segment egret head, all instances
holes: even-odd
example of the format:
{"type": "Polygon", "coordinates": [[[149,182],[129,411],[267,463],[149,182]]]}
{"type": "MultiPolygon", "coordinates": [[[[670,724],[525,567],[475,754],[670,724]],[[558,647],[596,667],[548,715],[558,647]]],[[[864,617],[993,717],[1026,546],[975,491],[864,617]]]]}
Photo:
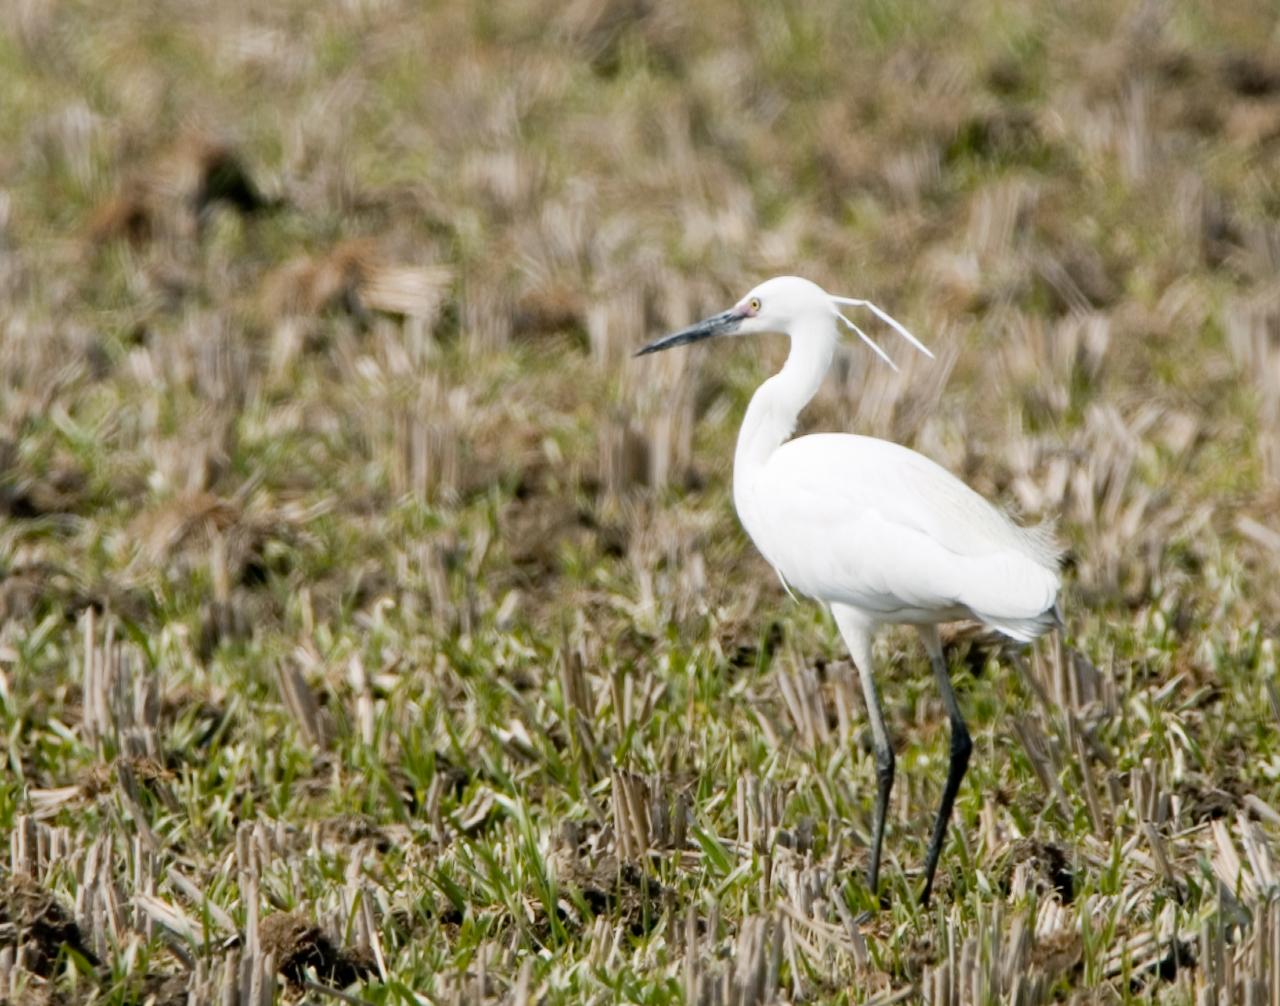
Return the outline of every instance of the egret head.
{"type": "Polygon", "coordinates": [[[892,360],[865,333],[841,313],[840,305],[865,307],[890,326],[920,351],[931,357],[932,353],[900,324],[869,301],[830,295],[815,283],[799,277],[782,276],[770,279],[758,285],[730,309],[710,317],[694,325],[658,339],[642,347],[635,355],[643,355],[721,335],[736,335],[769,332],[795,334],[801,331],[821,330],[825,326],[834,332],[837,325],[842,324],[855,333],[893,368],[892,360]]]}

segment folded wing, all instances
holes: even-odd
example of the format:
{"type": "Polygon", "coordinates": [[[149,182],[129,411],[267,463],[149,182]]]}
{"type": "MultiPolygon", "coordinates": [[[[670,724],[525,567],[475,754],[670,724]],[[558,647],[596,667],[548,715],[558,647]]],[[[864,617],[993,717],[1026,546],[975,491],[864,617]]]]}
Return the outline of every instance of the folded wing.
{"type": "Polygon", "coordinates": [[[955,618],[969,613],[1016,639],[1032,639],[1051,625],[1059,586],[1057,549],[1048,533],[1021,527],[946,470],[913,451],[885,441],[847,435],[825,434],[801,437],[780,447],[762,469],[752,501],[746,502],[742,520],[758,546],[792,586],[814,597],[847,603],[886,620],[931,612],[955,618]]]}

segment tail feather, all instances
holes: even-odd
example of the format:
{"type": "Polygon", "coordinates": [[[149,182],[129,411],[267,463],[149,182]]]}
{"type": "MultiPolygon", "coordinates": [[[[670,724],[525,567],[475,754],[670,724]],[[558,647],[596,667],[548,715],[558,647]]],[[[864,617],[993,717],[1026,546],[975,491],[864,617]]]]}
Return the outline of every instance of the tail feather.
{"type": "Polygon", "coordinates": [[[1043,565],[1028,555],[1011,550],[968,560],[971,571],[959,599],[984,623],[1019,641],[1027,642],[1041,635],[1055,624],[1060,581],[1056,570],[1043,565]]]}
{"type": "Polygon", "coordinates": [[[1003,618],[980,615],[983,623],[1001,633],[1021,643],[1030,643],[1050,630],[1063,624],[1060,609],[1056,600],[1054,604],[1039,615],[1027,618],[1003,618]]]}

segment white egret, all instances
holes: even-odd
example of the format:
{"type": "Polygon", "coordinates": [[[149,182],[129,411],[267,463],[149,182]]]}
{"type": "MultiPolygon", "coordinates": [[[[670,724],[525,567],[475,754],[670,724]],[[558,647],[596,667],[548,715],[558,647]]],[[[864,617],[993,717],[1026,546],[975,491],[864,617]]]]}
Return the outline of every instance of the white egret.
{"type": "Polygon", "coordinates": [[[816,392],[829,367],[843,324],[893,366],[887,355],[839,309],[842,305],[867,309],[925,355],[933,354],[897,321],[868,301],[834,296],[802,277],[778,277],[758,285],[731,309],[642,347],[637,356],[720,335],[777,332],[790,336],[790,352],[782,370],[759,386],[747,408],[735,449],[733,491],[735,507],[745,530],[788,588],[828,604],[857,670],[865,697],[877,761],[878,791],[867,881],[874,896],[877,891],[881,848],[895,762],[873,675],[872,642],[875,631],[884,624],[916,625],[927,651],[950,723],[950,766],[927,854],[922,902],[927,904],[956,795],[973,747],[946,669],[937,624],[973,618],[1018,641],[1029,642],[1057,623],[1060,550],[1047,529],[1022,527],[937,463],[903,446],[870,437],[842,434],[814,434],[791,439],[798,415],[816,392]]]}

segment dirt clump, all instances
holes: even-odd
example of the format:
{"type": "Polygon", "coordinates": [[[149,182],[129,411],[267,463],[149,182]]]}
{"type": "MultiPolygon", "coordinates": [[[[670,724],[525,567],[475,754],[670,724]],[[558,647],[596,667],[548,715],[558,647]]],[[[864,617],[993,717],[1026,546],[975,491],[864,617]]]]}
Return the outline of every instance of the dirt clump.
{"type": "Polygon", "coordinates": [[[671,894],[640,864],[622,860],[610,853],[593,860],[560,848],[556,858],[557,880],[566,888],[575,891],[588,910],[595,916],[615,917],[632,935],[640,936],[651,930],[669,905],[671,894]]]}
{"type": "Polygon", "coordinates": [[[1004,856],[1003,885],[1006,890],[1011,886],[1015,871],[1019,865],[1026,864],[1030,869],[1037,885],[1042,891],[1056,893],[1064,904],[1070,904],[1074,896],[1074,876],[1067,853],[1057,845],[1031,838],[1023,838],[1011,844],[1004,856]]]}
{"type": "Polygon", "coordinates": [[[274,914],[263,920],[260,926],[260,940],[264,953],[274,955],[278,972],[295,988],[302,987],[309,969],[314,970],[318,982],[335,988],[345,988],[374,972],[375,966],[371,955],[363,949],[351,950],[339,947],[317,926],[300,912],[274,914]]]}
{"type": "Polygon", "coordinates": [[[47,978],[51,975],[64,948],[73,951],[95,966],[100,963],[95,954],[88,948],[71,912],[51,893],[29,878],[14,875],[0,889],[0,948],[26,949],[25,967],[33,973],[47,978]]]}
{"type": "Polygon", "coordinates": [[[189,976],[185,974],[166,974],[152,973],[146,975],[141,981],[136,1001],[147,1006],[185,1006],[189,1001],[189,976]]]}

